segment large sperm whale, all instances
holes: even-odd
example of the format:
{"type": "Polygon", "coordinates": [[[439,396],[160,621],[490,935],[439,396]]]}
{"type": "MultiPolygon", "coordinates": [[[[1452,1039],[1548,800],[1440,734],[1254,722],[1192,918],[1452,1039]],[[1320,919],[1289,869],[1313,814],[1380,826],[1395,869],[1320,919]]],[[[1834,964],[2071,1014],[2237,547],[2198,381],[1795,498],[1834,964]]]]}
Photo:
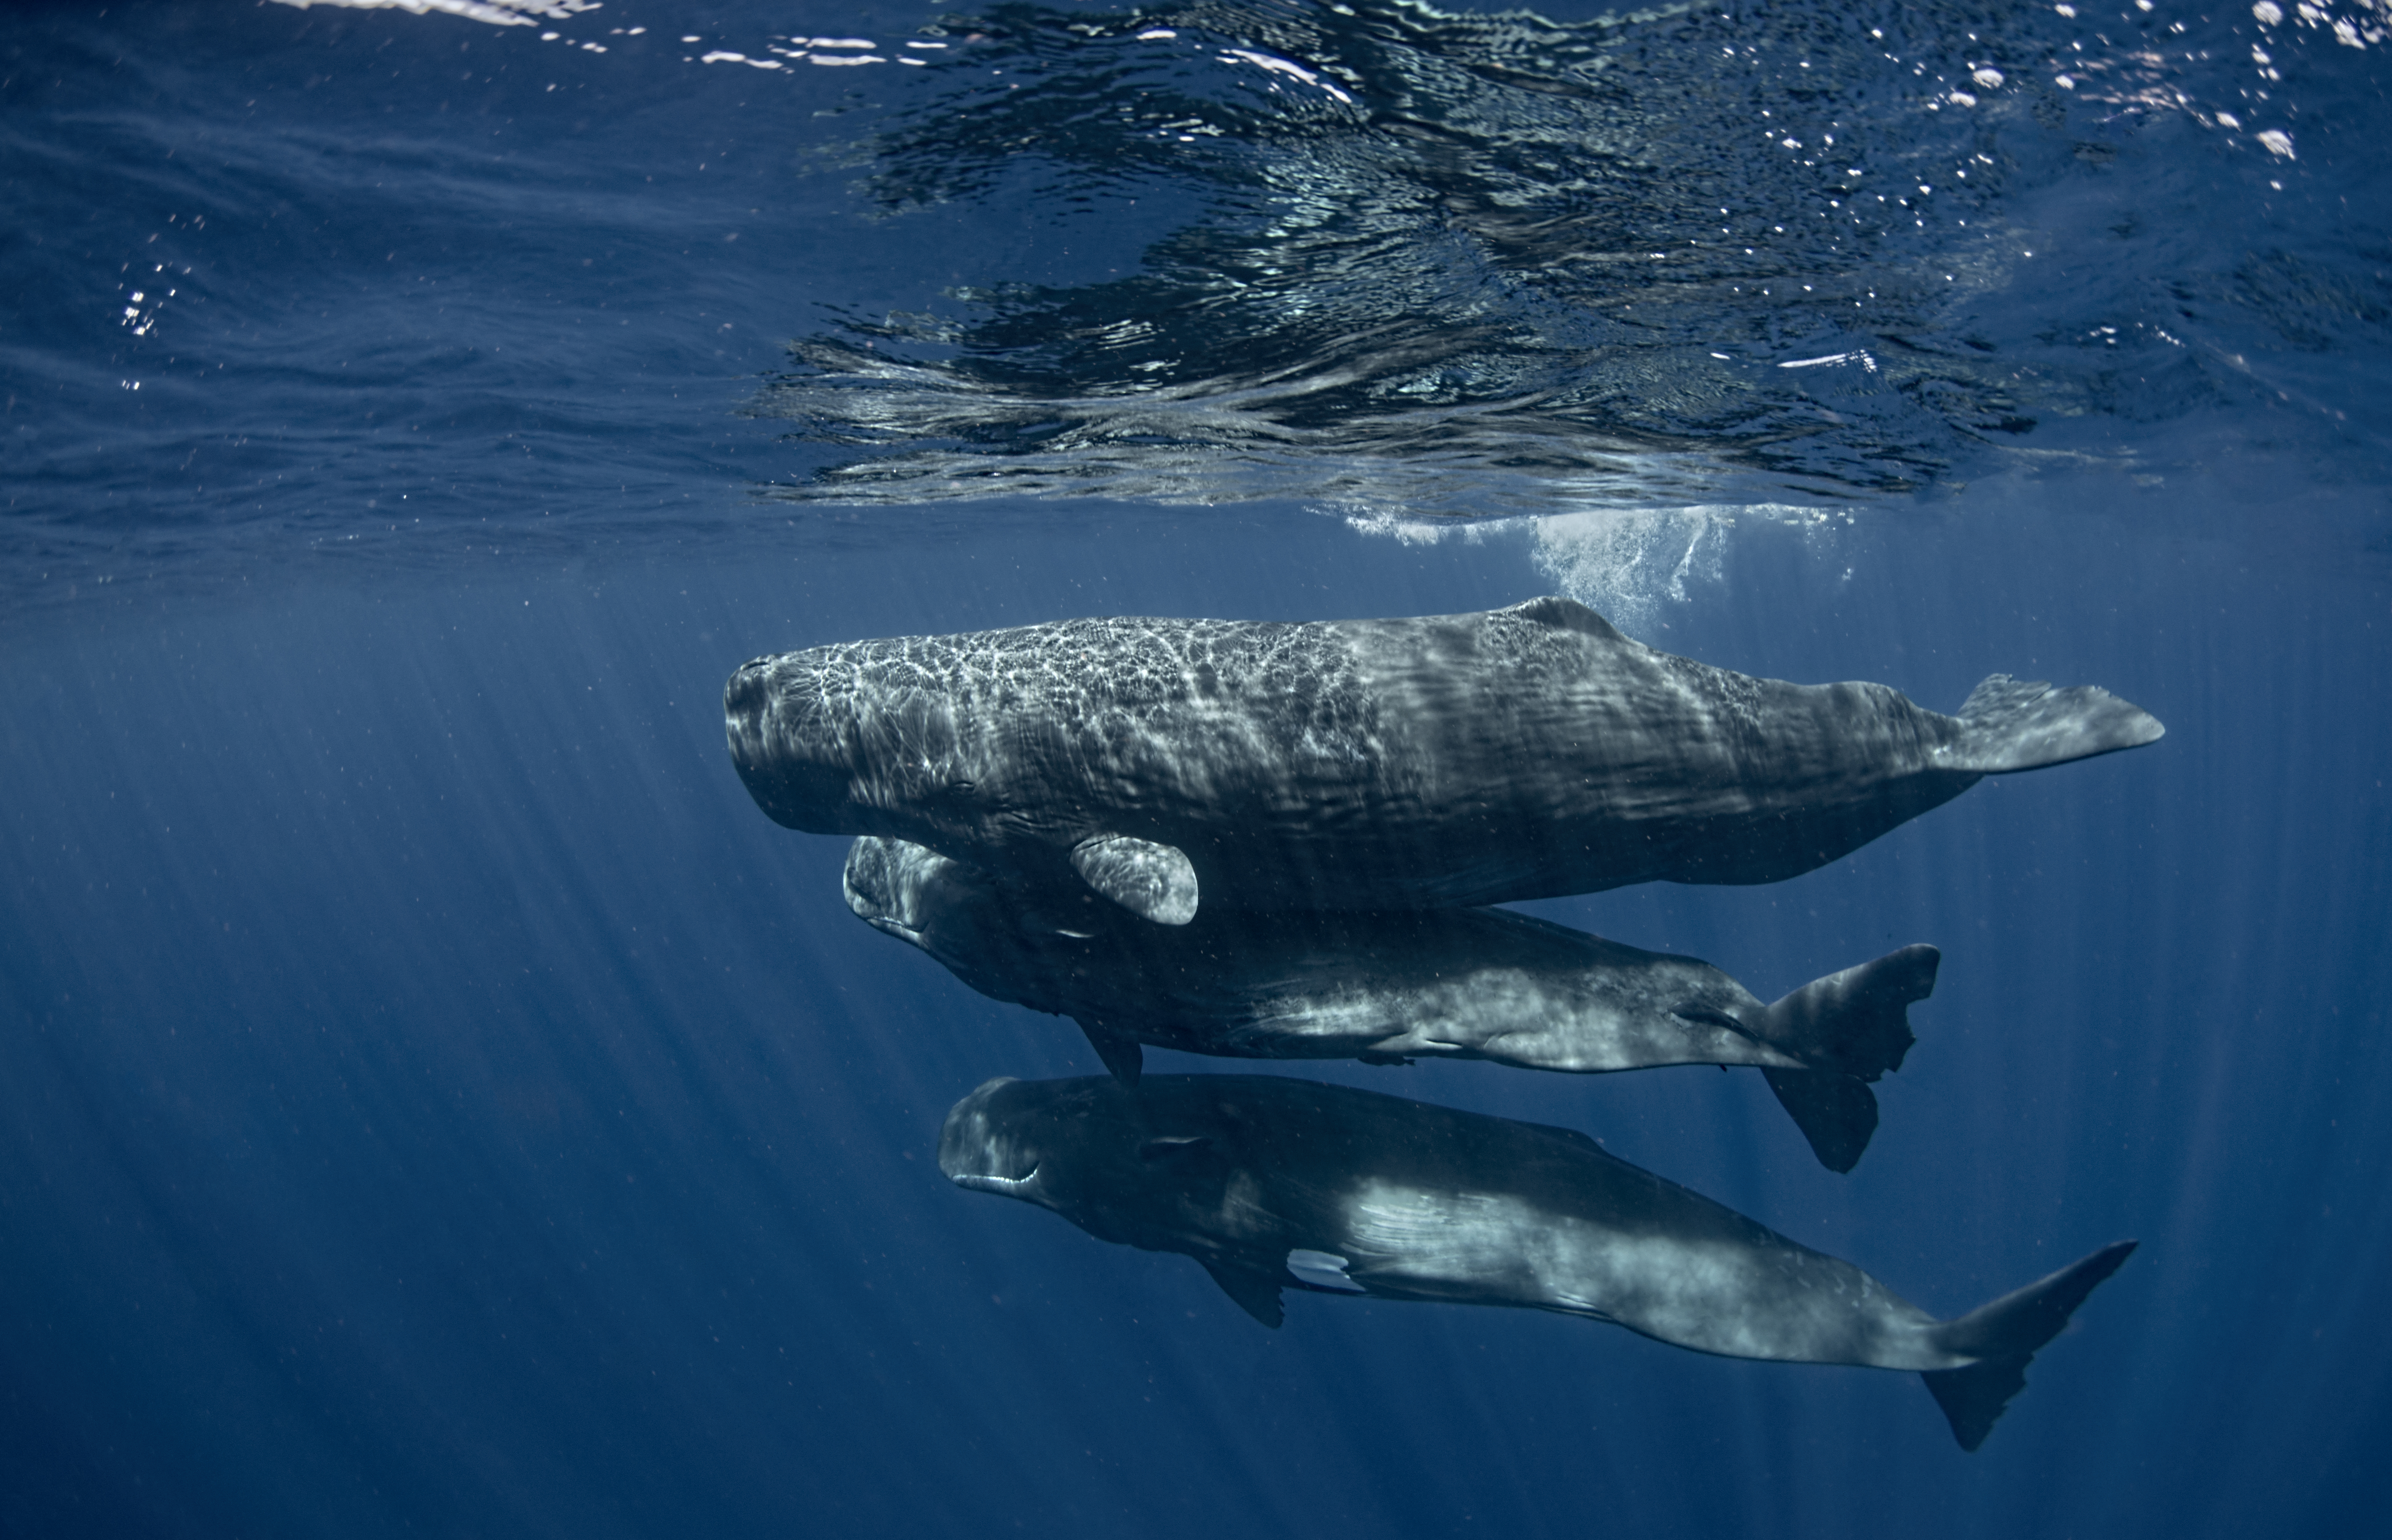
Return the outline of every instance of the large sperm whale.
{"type": "Polygon", "coordinates": [[[1221,1056],[1286,1059],[1358,1058],[1382,1064],[1446,1057],[1576,1073],[1697,1064],[1759,1068],[1825,1166],[1842,1172],[1855,1165],[1878,1123],[1871,1082],[1900,1066],[1913,1041],[1906,1008],[1932,991],[1941,953],[1921,944],[1814,981],[1768,1004],[1722,971],[1696,959],[1648,952],[1505,910],[1270,912],[1208,907],[1187,926],[1152,925],[1076,885],[1045,895],[1009,888],[986,871],[903,840],[864,835],[852,846],[842,882],[850,909],[876,928],[920,948],[983,995],[1076,1019],[1116,1078],[1137,1084],[1144,1044],[1221,1056]]]}
{"type": "Polygon", "coordinates": [[[726,733],[735,768],[762,810],[783,824],[813,833],[893,835],[1037,883],[1076,878],[1150,921],[1185,924],[1202,899],[1252,909],[1433,909],[1579,893],[1644,881],[1759,884],[1810,872],[1998,772],[2031,770],[2153,742],[2162,724],[2104,691],[1988,678],[1953,717],[1924,709],[1879,683],[1796,685],[1711,667],[1632,641],[1583,605],[1552,597],[1493,612],[1419,618],[1298,624],[1093,618],[965,635],[849,642],[758,659],[733,673],[725,692],[726,733]]]}
{"type": "Polygon", "coordinates": [[[1723,1356],[1919,1371],[1964,1449],[1976,1449],[2023,1383],[2026,1365],[2135,1247],[2120,1241],[1956,1319],[1939,1321],[1851,1264],[1809,1249],[1708,1199],[1611,1157],[1582,1134],[1337,1087],[1271,1077],[1149,1077],[1135,1093],[1108,1079],[986,1082],[951,1109],[941,1133],[939,1166],[956,1184],[1045,1206],[1102,1240],[1194,1257],[1240,1306],[1270,1327],[1280,1325],[1284,1288],[1385,1299],[1529,1307],[1611,1322],[1663,1342],[1723,1356]]]}

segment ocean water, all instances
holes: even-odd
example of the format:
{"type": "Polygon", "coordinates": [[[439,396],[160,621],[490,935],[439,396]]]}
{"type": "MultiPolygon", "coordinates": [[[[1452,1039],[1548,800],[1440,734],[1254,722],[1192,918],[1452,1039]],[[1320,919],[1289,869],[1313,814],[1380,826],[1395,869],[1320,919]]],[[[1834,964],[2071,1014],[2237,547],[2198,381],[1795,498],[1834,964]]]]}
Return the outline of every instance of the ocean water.
{"type": "MultiPolygon", "coordinates": [[[[2366,1533],[2392,1420],[2392,137],[2382,3],[1650,6],[1510,12],[1323,0],[1153,6],[231,2],[13,7],[0,32],[0,1533],[48,1535],[862,1534],[2178,1536],[2366,1533]],[[721,684],[750,656],[833,641],[1115,614],[1296,619],[1471,611],[1566,592],[1667,651],[1789,680],[1879,679],[1948,711],[1988,672],[2105,685],[2168,724],[2152,748],[1983,785],[1819,872],[1762,888],[1641,886],[1524,908],[1630,944],[1705,957],[1767,996],[1914,940],[1945,953],[1872,1146],[1848,1177],[1821,1170],[1756,1075],[1692,1068],[1579,1078],[1476,1065],[1258,1067],[1571,1129],[1953,1315],[2118,1237],[2143,1245],[2048,1349],[1983,1449],[1963,1455],[1912,1376],[1707,1358],[1568,1316],[1290,1293],[1282,1329],[1261,1328],[1184,1258],[1127,1249],[940,1176],[940,1119],[982,1080],[1098,1073],[1076,1028],[984,998],[846,912],[844,846],[766,821],[723,752],[721,684]]],[[[1169,1074],[1258,1068],[1150,1050],[1169,1074]]]]}

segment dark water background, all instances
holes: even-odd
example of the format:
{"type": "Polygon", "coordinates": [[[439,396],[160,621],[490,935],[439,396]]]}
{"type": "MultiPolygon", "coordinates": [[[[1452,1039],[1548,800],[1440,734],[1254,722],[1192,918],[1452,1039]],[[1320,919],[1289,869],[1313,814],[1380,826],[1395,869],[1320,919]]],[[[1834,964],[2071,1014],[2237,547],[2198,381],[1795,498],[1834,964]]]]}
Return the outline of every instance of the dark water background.
{"type": "MultiPolygon", "coordinates": [[[[1306,6],[1171,12],[1174,31],[1216,30],[1177,83],[1221,131],[1201,162],[1135,158],[1166,59],[1063,87],[1063,37],[1138,44],[1114,13],[1015,9],[963,25],[907,7],[613,6],[517,28],[450,15],[236,5],[23,8],[4,24],[6,485],[0,567],[0,1531],[31,1534],[2310,1534],[2367,1529],[2392,1418],[2386,1027],[2392,585],[2383,487],[2388,268],[2379,11],[2263,25],[2246,12],[1749,8],[1754,34],[1842,71],[1840,97],[1698,98],[1715,18],[1631,23],[1641,97],[1578,93],[1553,28],[1306,6]],[[756,812],[722,750],[720,684],[748,656],[829,640],[1118,613],[1309,617],[1477,609],[1564,587],[1670,651],[1789,679],[1881,679],[1947,710],[1990,670],[2106,684],[2169,724],[2153,749],[1982,787],[1829,869],[1765,889],[1637,888],[1536,909],[1613,938],[1712,960],[1766,996],[1914,939],[1946,952],[1874,1146],[1849,1178],[1820,1171],[1755,1076],[1691,1069],[1582,1080],[1466,1065],[1305,1072],[1575,1129],[1952,1314],[2120,1236],[2145,1245],[2049,1349],[1983,1452],[1962,1456],[1911,1376],[1710,1360],[1561,1316],[1293,1296],[1285,1330],[1261,1330],[1185,1261],[1105,1247],[1046,1215],[950,1188],[931,1159],[944,1108],[984,1078],[1094,1072],[1074,1028],[983,1001],[839,904],[841,842],[786,834],[756,812]],[[1927,221],[1780,250],[1778,266],[1892,294],[1884,325],[1746,301],[1738,245],[1689,279],[1599,281],[1554,254],[1626,249],[1702,174],[1814,214],[1820,188],[1718,126],[1783,98],[1855,127],[1878,161],[1995,157],[1970,220],[2051,239],[2052,269],[1979,262],[1965,298],[1915,281],[1973,238],[1927,221]],[[695,62],[789,37],[963,40],[978,32],[1051,121],[1008,142],[992,84],[958,68],[695,62]],[[1355,61],[1346,119],[1308,97],[1271,123],[1219,50],[1294,39],[1355,61]],[[2009,93],[1925,111],[1918,62],[1997,62],[2009,93]],[[1192,289],[1278,260],[1293,206],[1334,251],[1223,299],[1192,289]],[[1873,76],[1855,31],[1927,18],[1935,34],[1873,76]],[[1576,113],[1609,116],[1608,161],[1554,162],[1576,113]],[[2061,94],[2048,65],[2074,44],[2112,65],[2061,94]],[[1374,304],[1394,343],[1347,348],[1374,304]],[[865,342],[915,373],[856,370],[865,342]]],[[[1151,1052],[1156,1069],[1244,1068],[1151,1052]]]]}

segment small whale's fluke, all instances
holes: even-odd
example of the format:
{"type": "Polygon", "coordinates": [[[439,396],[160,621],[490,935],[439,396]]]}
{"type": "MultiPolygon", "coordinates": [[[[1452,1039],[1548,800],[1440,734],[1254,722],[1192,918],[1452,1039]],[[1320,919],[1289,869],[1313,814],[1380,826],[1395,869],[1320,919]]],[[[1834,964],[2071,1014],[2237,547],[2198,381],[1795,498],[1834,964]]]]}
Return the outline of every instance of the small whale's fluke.
{"type": "Polygon", "coordinates": [[[1899,1069],[1916,1039],[1907,1020],[1907,1007],[1932,995],[1940,965],[1941,951],[1931,945],[1912,944],[1866,963],[1817,978],[1769,1005],[1759,1035],[1800,1058],[1808,1068],[1835,1070],[1868,1082],[1899,1069]]]}
{"type": "Polygon", "coordinates": [[[1915,1039],[1906,1016],[1909,1005],[1932,995],[1941,952],[1933,946],[1916,944],[1811,982],[1768,1006],[1760,1029],[1764,1040],[1803,1061],[1804,1068],[1762,1067],[1763,1077],[1824,1167],[1841,1174],[1853,1169],[1879,1123],[1877,1103],[1868,1084],[1899,1068],[1915,1039]]]}
{"type": "Polygon", "coordinates": [[[1981,1361],[1964,1367],[1923,1372],[1922,1378],[1944,1414],[1961,1448],[1973,1452],[1981,1445],[2009,1402],[2026,1385],[2024,1371],[2034,1353],[2060,1333],[2093,1289],[2112,1275],[2138,1245],[2133,1239],[2112,1243],[2043,1279],[1933,1328],[1935,1345],[1952,1352],[1979,1356],[1981,1361]]]}
{"type": "Polygon", "coordinates": [[[1764,1080],[1813,1149],[1821,1165],[1840,1175],[1855,1167],[1874,1134],[1879,1119],[1876,1098],[1868,1084],[1859,1079],[1830,1071],[1762,1068],[1764,1080]]]}

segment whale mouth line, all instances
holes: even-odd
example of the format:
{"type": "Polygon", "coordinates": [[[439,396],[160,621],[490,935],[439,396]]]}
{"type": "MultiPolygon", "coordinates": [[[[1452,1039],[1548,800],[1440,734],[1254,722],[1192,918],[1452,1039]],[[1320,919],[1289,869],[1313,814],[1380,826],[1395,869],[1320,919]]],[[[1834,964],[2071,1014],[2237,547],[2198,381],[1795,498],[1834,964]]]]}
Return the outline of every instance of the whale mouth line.
{"type": "Polygon", "coordinates": [[[1019,1196],[1036,1177],[1039,1168],[1034,1164],[1028,1172],[1018,1178],[973,1173],[957,1173],[951,1177],[956,1185],[970,1189],[1019,1196]]]}
{"type": "Polygon", "coordinates": [[[923,932],[917,927],[907,925],[888,913],[864,916],[867,924],[879,930],[918,946],[924,945],[923,932]]]}

